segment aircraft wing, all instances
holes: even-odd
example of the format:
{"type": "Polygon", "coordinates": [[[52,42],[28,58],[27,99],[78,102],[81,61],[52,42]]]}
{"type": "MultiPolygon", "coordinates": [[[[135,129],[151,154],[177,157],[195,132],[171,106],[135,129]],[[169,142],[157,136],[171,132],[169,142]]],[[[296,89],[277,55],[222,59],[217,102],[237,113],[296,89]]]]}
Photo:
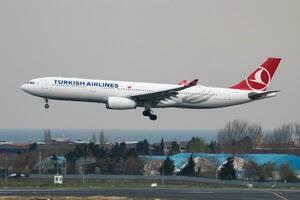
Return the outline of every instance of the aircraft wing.
{"type": "Polygon", "coordinates": [[[172,88],[171,89],[154,91],[149,93],[140,94],[129,96],[129,98],[136,100],[145,101],[149,100],[150,101],[157,101],[166,99],[177,95],[179,91],[192,87],[196,85],[198,81],[198,79],[194,79],[194,80],[190,82],[187,84],[172,88]]]}

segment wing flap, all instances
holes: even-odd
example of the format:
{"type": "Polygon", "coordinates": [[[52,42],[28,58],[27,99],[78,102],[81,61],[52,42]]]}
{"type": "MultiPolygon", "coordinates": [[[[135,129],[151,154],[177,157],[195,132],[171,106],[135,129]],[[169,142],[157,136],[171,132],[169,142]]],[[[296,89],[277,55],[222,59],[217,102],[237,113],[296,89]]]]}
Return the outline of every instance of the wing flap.
{"type": "Polygon", "coordinates": [[[179,91],[192,87],[196,85],[198,81],[198,79],[194,79],[194,80],[184,85],[180,85],[180,86],[169,89],[164,90],[152,91],[154,92],[139,94],[128,97],[136,100],[147,101],[145,100],[153,101],[157,101],[166,99],[170,99],[169,98],[177,95],[179,91]]]}

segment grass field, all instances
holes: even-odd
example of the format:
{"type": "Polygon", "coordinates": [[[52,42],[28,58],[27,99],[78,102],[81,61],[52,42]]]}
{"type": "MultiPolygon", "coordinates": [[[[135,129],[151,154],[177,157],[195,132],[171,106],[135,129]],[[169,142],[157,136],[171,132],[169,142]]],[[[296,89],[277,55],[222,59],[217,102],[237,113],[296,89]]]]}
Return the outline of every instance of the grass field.
{"type": "MultiPolygon", "coordinates": [[[[44,182],[32,181],[19,179],[9,179],[6,184],[5,181],[0,179],[0,189],[17,188],[76,188],[150,188],[151,182],[147,181],[143,182],[121,181],[103,182],[91,182],[93,181],[83,183],[78,181],[76,182],[65,182],[62,184],[55,184],[52,182],[44,182]]],[[[248,188],[244,183],[239,184],[209,183],[174,183],[170,183],[166,182],[164,185],[159,182],[157,182],[159,188],[248,188]]],[[[300,189],[300,184],[294,184],[290,186],[282,184],[275,184],[273,181],[263,185],[259,185],[254,182],[253,188],[282,188],[289,189],[291,188],[300,189]]]]}
{"type": "MultiPolygon", "coordinates": [[[[0,181],[0,188],[110,188],[114,187],[123,188],[121,187],[128,188],[145,188],[150,187],[151,183],[147,182],[139,182],[135,183],[129,182],[85,182],[87,183],[77,182],[72,183],[70,182],[66,182],[61,185],[50,183],[43,183],[33,182],[21,180],[11,180],[6,183],[4,181],[0,181]]],[[[185,184],[166,184],[168,183],[162,184],[158,183],[158,187],[163,188],[193,188],[197,187],[204,188],[214,188],[225,187],[229,188],[234,187],[243,188],[246,186],[242,185],[226,185],[210,183],[185,184]]]]}

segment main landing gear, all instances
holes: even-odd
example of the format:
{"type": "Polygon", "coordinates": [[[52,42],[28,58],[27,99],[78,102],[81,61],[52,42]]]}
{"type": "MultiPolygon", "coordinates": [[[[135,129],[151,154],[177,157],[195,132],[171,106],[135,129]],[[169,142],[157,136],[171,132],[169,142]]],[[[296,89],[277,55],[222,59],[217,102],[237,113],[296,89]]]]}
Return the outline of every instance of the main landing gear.
{"type": "Polygon", "coordinates": [[[153,111],[150,109],[145,109],[145,111],[143,111],[143,115],[150,118],[150,120],[154,120],[153,121],[157,119],[157,115],[153,114],[153,111]]]}
{"type": "Polygon", "coordinates": [[[44,104],[45,109],[48,109],[49,108],[48,99],[45,99],[45,106],[44,104]]]}

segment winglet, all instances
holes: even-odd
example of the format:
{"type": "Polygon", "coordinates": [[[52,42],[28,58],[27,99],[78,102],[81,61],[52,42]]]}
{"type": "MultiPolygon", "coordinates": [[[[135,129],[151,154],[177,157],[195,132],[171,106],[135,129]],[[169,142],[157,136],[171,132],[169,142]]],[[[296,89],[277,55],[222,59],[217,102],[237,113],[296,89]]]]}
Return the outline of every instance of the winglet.
{"type": "Polygon", "coordinates": [[[182,80],[177,84],[180,85],[187,85],[187,80],[182,80]]]}
{"type": "Polygon", "coordinates": [[[198,81],[198,79],[195,79],[186,85],[190,86],[194,86],[197,85],[198,81]]]}

